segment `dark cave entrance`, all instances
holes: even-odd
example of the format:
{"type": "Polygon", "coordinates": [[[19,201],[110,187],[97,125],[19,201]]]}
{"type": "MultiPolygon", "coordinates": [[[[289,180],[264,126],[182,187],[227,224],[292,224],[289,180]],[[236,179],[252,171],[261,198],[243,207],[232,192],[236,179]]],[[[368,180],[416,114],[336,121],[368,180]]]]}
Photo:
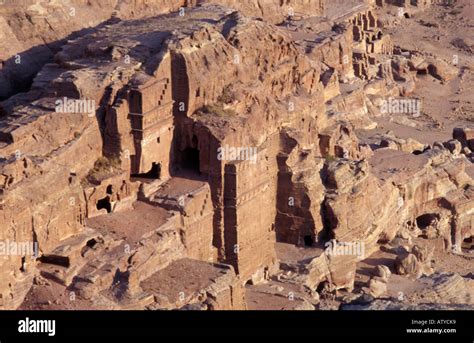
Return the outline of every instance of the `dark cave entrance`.
{"type": "Polygon", "coordinates": [[[312,236],[310,235],[305,235],[304,238],[304,245],[307,247],[312,247],[314,243],[314,240],[312,236]]]}
{"type": "Polygon", "coordinates": [[[182,153],[181,160],[181,164],[182,168],[186,170],[191,171],[198,173],[200,172],[200,153],[198,149],[192,148],[186,148],[182,153]]]}
{"type": "Polygon", "coordinates": [[[180,149],[177,153],[177,171],[185,172],[187,174],[195,174],[200,175],[201,173],[199,142],[197,136],[194,134],[190,142],[188,141],[183,150],[180,149]]]}
{"type": "Polygon", "coordinates": [[[105,198],[98,200],[97,205],[97,210],[106,209],[108,214],[112,212],[112,207],[109,194],[105,198]]]}
{"type": "Polygon", "coordinates": [[[151,168],[148,172],[139,174],[133,174],[130,176],[134,178],[153,179],[160,179],[161,177],[161,163],[153,163],[151,168]]]}
{"type": "Polygon", "coordinates": [[[462,248],[467,249],[474,249],[474,237],[472,236],[464,239],[462,244],[462,248]]]}
{"type": "Polygon", "coordinates": [[[418,228],[422,230],[427,228],[430,226],[435,224],[440,218],[438,214],[430,213],[426,214],[424,214],[416,218],[416,221],[418,228]]]}

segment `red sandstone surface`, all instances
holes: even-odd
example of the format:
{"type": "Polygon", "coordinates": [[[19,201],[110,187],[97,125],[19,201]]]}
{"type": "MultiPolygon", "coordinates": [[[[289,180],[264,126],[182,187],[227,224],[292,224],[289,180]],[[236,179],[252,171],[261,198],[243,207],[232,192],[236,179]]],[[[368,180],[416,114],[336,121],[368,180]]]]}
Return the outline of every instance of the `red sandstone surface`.
{"type": "Polygon", "coordinates": [[[474,308],[474,114],[472,91],[474,84],[474,6],[470,0],[363,0],[341,1],[317,0],[279,0],[23,1],[4,0],[0,6],[0,309],[294,310],[474,308]]]}

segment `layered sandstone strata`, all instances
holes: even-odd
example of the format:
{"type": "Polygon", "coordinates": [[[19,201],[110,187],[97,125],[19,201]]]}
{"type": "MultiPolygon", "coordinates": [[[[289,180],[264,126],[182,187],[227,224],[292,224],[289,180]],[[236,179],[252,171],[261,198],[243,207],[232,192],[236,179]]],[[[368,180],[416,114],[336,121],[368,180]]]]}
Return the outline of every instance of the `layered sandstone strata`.
{"type": "MultiPolygon", "coordinates": [[[[381,104],[388,98],[402,97],[414,92],[420,73],[447,83],[459,70],[435,59],[396,50],[371,4],[364,2],[347,2],[342,8],[319,1],[224,1],[222,6],[206,0],[198,3],[166,2],[120,2],[106,8],[96,4],[77,6],[97,6],[97,21],[112,15],[116,18],[59,44],[54,59],[46,58],[40,72],[26,70],[34,79],[28,92],[14,95],[0,104],[0,241],[34,242],[39,256],[12,254],[1,258],[0,307],[22,308],[181,309],[234,309],[259,308],[268,300],[269,308],[312,309],[325,304],[341,292],[359,292],[358,266],[391,245],[398,255],[396,277],[432,275],[431,255],[412,241],[440,239],[445,256],[463,258],[474,229],[474,191],[472,161],[472,128],[456,128],[451,140],[429,144],[390,132],[371,135],[382,115],[381,104]],[[155,16],[188,5],[185,11],[155,16]],[[58,303],[47,301],[55,293],[58,303]],[[282,306],[284,299],[297,302],[282,306]]],[[[366,284],[370,295],[381,298],[390,292],[390,272],[381,266],[366,284]]],[[[448,293],[463,283],[454,276],[433,290],[439,294],[448,293]]],[[[49,34],[38,26],[35,37],[20,40],[26,47],[49,34]]],[[[12,54],[24,48],[11,45],[12,54]]],[[[45,13],[55,13],[52,7],[45,7],[45,13]]]]}

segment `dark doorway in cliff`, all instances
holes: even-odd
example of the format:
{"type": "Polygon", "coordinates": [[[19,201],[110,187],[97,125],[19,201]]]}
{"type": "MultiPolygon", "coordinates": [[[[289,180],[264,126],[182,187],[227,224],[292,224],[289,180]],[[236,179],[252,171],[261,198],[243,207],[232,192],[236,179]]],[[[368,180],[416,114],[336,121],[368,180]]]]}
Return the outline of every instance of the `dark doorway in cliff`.
{"type": "Polygon", "coordinates": [[[148,172],[140,174],[133,174],[130,176],[134,178],[151,179],[160,179],[161,177],[161,164],[159,163],[153,163],[151,168],[148,172]]]}
{"type": "Polygon", "coordinates": [[[440,220],[439,215],[432,213],[427,213],[429,214],[424,214],[418,217],[417,217],[416,221],[418,228],[422,230],[427,228],[432,225],[433,225],[438,221],[440,220]]]}
{"type": "Polygon", "coordinates": [[[197,173],[200,173],[200,153],[198,149],[194,148],[187,148],[182,152],[181,159],[181,166],[183,169],[197,173]]]}
{"type": "Polygon", "coordinates": [[[70,267],[70,261],[69,257],[65,256],[55,255],[44,255],[39,258],[40,263],[50,264],[60,266],[68,268],[70,267]]]}
{"type": "Polygon", "coordinates": [[[305,235],[304,238],[304,245],[308,247],[312,247],[314,243],[314,240],[312,236],[310,235],[305,235]]]}
{"type": "Polygon", "coordinates": [[[471,250],[474,249],[474,237],[472,236],[464,239],[462,244],[462,248],[465,249],[471,250]]]}
{"type": "Polygon", "coordinates": [[[419,155],[423,154],[423,151],[419,150],[415,150],[411,153],[414,155],[419,155]]]}
{"type": "Polygon", "coordinates": [[[112,209],[111,203],[110,200],[110,196],[106,196],[105,198],[101,199],[97,202],[97,210],[106,209],[107,211],[107,213],[111,213],[112,209]]]}

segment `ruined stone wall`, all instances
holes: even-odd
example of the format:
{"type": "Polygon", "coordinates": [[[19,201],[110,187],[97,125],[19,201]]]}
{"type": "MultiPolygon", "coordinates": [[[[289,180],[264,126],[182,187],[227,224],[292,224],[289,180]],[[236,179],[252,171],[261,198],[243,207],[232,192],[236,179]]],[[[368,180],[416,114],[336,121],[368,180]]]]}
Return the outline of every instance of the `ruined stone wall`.
{"type": "Polygon", "coordinates": [[[111,212],[118,211],[131,207],[133,202],[137,200],[138,184],[130,182],[129,177],[129,173],[125,171],[112,176],[107,177],[107,179],[102,181],[97,185],[93,185],[83,182],[84,192],[84,196],[86,204],[86,217],[91,218],[100,215],[106,214],[111,212]],[[105,207],[110,206],[109,209],[105,207]]]}

